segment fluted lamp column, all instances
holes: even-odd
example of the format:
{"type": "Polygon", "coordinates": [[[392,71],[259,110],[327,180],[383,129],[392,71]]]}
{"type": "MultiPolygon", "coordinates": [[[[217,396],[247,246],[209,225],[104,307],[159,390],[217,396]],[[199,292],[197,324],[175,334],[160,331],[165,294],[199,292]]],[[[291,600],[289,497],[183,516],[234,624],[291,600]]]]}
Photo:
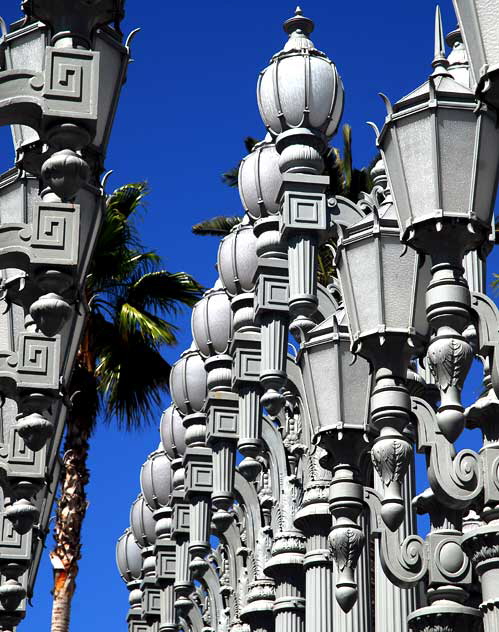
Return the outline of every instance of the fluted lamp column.
{"type": "Polygon", "coordinates": [[[213,480],[212,503],[214,512],[212,519],[218,530],[223,533],[233,519],[228,510],[233,503],[234,493],[235,451],[238,434],[238,414],[239,406],[237,394],[232,391],[232,357],[229,353],[233,332],[231,306],[229,297],[218,281],[194,307],[192,315],[192,333],[200,353],[205,359],[205,367],[208,373],[207,379],[208,395],[205,405],[207,416],[206,444],[212,449],[213,469],[213,480]]]}
{"type": "Polygon", "coordinates": [[[255,321],[254,303],[255,299],[255,279],[258,263],[256,248],[257,241],[248,214],[241,224],[236,227],[221,241],[218,252],[217,266],[221,281],[231,300],[234,333],[230,351],[233,358],[232,375],[232,388],[238,395],[239,414],[238,449],[245,459],[238,465],[239,471],[250,481],[254,480],[262,468],[256,458],[262,452],[262,414],[260,402],[260,385],[259,380],[261,356],[261,332],[255,321]]]}

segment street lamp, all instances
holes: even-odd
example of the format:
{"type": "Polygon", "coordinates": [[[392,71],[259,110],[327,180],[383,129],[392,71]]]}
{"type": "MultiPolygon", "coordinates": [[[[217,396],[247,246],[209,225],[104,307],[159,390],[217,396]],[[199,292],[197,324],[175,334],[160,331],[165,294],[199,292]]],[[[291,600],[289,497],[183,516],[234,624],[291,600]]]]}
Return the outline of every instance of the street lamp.
{"type": "Polygon", "coordinates": [[[231,347],[231,354],[233,358],[232,377],[232,388],[238,393],[239,413],[239,432],[238,449],[245,458],[239,465],[239,471],[250,480],[254,480],[261,468],[260,464],[256,459],[262,448],[261,434],[262,430],[262,413],[260,403],[260,392],[259,377],[261,357],[261,332],[255,321],[255,286],[254,279],[258,266],[258,261],[256,249],[257,241],[251,224],[246,219],[221,241],[218,253],[217,266],[221,280],[231,299],[234,332],[231,347]]]}
{"type": "Polygon", "coordinates": [[[383,517],[387,525],[394,530],[399,526],[404,514],[404,505],[401,493],[402,481],[410,462],[412,449],[407,430],[410,420],[410,398],[405,381],[411,356],[423,354],[428,327],[424,313],[423,293],[426,287],[426,280],[421,273],[421,260],[417,252],[402,245],[399,238],[399,227],[382,163],[378,163],[373,171],[375,187],[371,197],[379,202],[371,205],[371,213],[363,220],[344,230],[338,244],[337,265],[347,314],[353,351],[367,359],[373,367],[375,381],[371,399],[370,432],[377,436],[371,451],[373,462],[384,484],[383,517]]]}
{"type": "Polygon", "coordinates": [[[201,355],[205,358],[205,368],[208,373],[207,384],[209,391],[205,406],[208,417],[206,441],[212,452],[213,466],[213,479],[212,500],[215,510],[213,520],[219,530],[224,531],[232,519],[228,511],[233,501],[234,474],[236,443],[238,432],[238,405],[237,396],[231,391],[232,381],[232,358],[229,352],[233,332],[231,304],[228,294],[217,283],[214,289],[208,291],[194,307],[192,315],[192,333],[201,355]]]}
{"type": "MultiPolygon", "coordinates": [[[[338,570],[336,581],[336,597],[343,610],[350,611],[357,598],[357,585],[354,578],[354,573],[365,539],[358,520],[363,508],[363,485],[367,483],[360,474],[368,447],[366,433],[368,428],[369,400],[371,389],[370,369],[368,363],[360,357],[355,362],[350,350],[351,342],[344,310],[340,310],[309,332],[308,338],[300,347],[299,362],[304,380],[307,405],[310,411],[314,444],[318,443],[328,454],[327,468],[332,470],[333,475],[329,490],[329,503],[334,522],[330,535],[331,546],[338,570]]],[[[325,586],[321,584],[321,577],[328,572],[323,570],[308,588],[313,592],[324,592],[325,586]]],[[[323,596],[321,603],[327,603],[323,596]]],[[[311,519],[313,525],[314,518],[313,513],[311,519]]]]}
{"type": "Polygon", "coordinates": [[[182,354],[180,360],[173,365],[170,380],[170,389],[174,403],[184,416],[183,422],[186,429],[185,440],[187,447],[184,457],[185,477],[185,499],[189,502],[190,512],[189,532],[190,538],[188,546],[191,557],[190,569],[201,574],[207,563],[202,558],[209,552],[210,522],[210,501],[213,484],[212,453],[206,445],[206,416],[203,412],[207,395],[207,375],[203,358],[193,343],[193,348],[182,354]]]}
{"type": "Polygon", "coordinates": [[[433,336],[426,355],[440,390],[441,401],[437,418],[441,430],[450,441],[455,441],[464,427],[464,417],[460,397],[462,386],[472,360],[472,349],[464,334],[470,323],[470,293],[463,275],[463,256],[468,251],[487,247],[497,183],[499,131],[495,112],[477,100],[474,93],[453,78],[447,70],[440,15],[437,9],[434,70],[428,81],[393,106],[386,100],[388,114],[377,141],[384,158],[403,241],[432,259],[432,280],[428,286],[426,314],[433,336]]]}

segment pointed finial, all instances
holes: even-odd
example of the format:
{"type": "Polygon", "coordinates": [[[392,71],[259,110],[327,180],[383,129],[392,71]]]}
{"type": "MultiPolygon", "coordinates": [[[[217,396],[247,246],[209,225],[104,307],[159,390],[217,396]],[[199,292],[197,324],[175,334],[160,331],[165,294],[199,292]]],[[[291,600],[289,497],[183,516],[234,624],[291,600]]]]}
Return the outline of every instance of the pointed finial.
{"type": "Polygon", "coordinates": [[[303,12],[300,6],[297,6],[293,17],[289,19],[284,22],[283,27],[286,33],[290,35],[296,31],[300,29],[307,38],[312,32],[315,26],[313,21],[307,17],[303,16],[303,12]]]}
{"type": "Polygon", "coordinates": [[[434,58],[432,64],[434,71],[433,75],[443,74],[447,74],[448,62],[445,53],[445,45],[441,13],[439,5],[437,4],[435,14],[435,43],[434,58]]]}

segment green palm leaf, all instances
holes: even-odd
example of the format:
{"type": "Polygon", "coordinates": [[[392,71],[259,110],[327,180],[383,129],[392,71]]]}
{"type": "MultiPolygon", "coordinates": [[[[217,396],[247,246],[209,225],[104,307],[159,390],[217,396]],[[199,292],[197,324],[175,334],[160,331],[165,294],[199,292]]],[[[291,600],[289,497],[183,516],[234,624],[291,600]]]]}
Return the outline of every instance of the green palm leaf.
{"type": "Polygon", "coordinates": [[[216,217],[206,220],[194,225],[192,228],[192,232],[197,235],[222,236],[229,234],[231,230],[241,222],[243,218],[240,216],[216,216],[216,217]]]}

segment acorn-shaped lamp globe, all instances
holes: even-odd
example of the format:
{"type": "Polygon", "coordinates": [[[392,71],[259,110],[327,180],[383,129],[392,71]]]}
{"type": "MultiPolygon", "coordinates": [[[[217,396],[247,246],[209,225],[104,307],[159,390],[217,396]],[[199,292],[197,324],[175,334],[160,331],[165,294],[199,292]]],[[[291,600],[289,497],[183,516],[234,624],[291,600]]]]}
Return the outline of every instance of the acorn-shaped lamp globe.
{"type": "Polygon", "coordinates": [[[172,489],[172,480],[171,461],[162,449],[159,449],[149,455],[141,469],[140,480],[142,494],[149,508],[156,511],[166,506],[169,502],[172,489]]]}
{"type": "Polygon", "coordinates": [[[282,176],[279,166],[279,156],[274,143],[269,135],[265,140],[255,145],[251,153],[244,158],[239,168],[238,179],[239,192],[243,208],[251,219],[255,221],[270,216],[278,215],[280,207],[277,198],[282,182],[282,176]]]}
{"type": "Polygon", "coordinates": [[[185,437],[185,429],[182,417],[177,408],[172,403],[163,413],[160,423],[160,435],[163,448],[170,460],[180,459],[184,456],[186,448],[185,437]]]}
{"type": "Polygon", "coordinates": [[[142,494],[140,494],[132,504],[130,514],[130,524],[132,533],[136,541],[140,548],[145,549],[154,546],[156,538],[155,529],[155,522],[153,516],[153,510],[149,508],[142,494]]]}
{"type": "Polygon", "coordinates": [[[119,539],[116,546],[116,562],[120,575],[130,591],[129,597],[129,601],[131,608],[140,608],[142,596],[142,592],[139,587],[142,571],[142,557],[141,550],[129,527],[119,539]]]}
{"type": "Polygon", "coordinates": [[[231,390],[231,371],[232,359],[228,352],[232,337],[232,314],[229,296],[218,281],[214,288],[205,293],[203,297],[194,307],[191,321],[193,337],[201,355],[205,358],[205,366],[208,373],[207,385],[209,390],[231,390]]]}
{"type": "Polygon", "coordinates": [[[300,8],[297,8],[295,16],[285,22],[283,26],[289,38],[284,48],[273,57],[268,67],[261,72],[257,88],[257,96],[260,113],[266,127],[273,136],[298,128],[305,128],[320,136],[328,138],[335,133],[343,113],[344,93],[343,86],[335,65],[325,54],[316,49],[309,37],[315,27],[313,21],[303,16],[300,8]]]}
{"type": "Polygon", "coordinates": [[[174,404],[184,417],[184,426],[186,427],[185,442],[187,446],[204,445],[206,433],[205,415],[202,411],[207,397],[207,376],[204,359],[194,345],[192,348],[182,354],[179,360],[173,365],[170,377],[170,390],[174,404]]]}
{"type": "Polygon", "coordinates": [[[257,241],[251,225],[245,221],[236,227],[221,241],[218,252],[217,266],[222,284],[228,295],[232,298],[231,305],[233,316],[233,330],[237,331],[245,327],[254,327],[254,279],[257,271],[258,259],[256,249],[257,241]]]}

